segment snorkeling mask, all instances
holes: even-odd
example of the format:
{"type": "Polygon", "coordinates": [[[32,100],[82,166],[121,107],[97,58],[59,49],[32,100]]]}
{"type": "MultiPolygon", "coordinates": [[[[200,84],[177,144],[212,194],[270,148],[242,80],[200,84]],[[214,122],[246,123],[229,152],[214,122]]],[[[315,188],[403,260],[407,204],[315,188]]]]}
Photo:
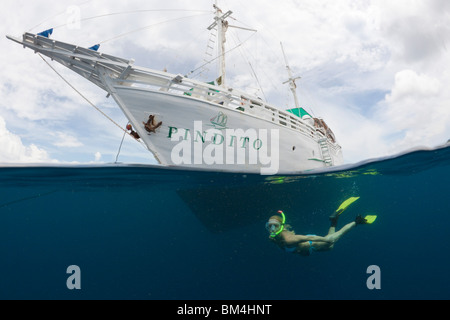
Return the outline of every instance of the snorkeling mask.
{"type": "Polygon", "coordinates": [[[284,227],[286,219],[284,214],[282,211],[278,211],[278,214],[280,214],[282,218],[282,222],[280,224],[280,221],[274,219],[270,219],[266,224],[266,230],[270,233],[270,237],[273,239],[279,235],[284,229],[284,227]]]}

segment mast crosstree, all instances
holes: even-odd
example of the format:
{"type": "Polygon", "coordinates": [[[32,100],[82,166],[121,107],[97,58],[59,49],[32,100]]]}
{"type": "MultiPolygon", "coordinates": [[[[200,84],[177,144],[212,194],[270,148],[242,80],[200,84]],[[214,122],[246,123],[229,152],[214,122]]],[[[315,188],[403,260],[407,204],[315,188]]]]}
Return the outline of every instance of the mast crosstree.
{"type": "Polygon", "coordinates": [[[226,80],[226,67],[225,52],[226,34],[228,27],[228,21],[225,20],[234,12],[229,11],[224,14],[217,4],[217,0],[213,6],[216,11],[215,22],[208,27],[208,30],[212,30],[217,27],[218,37],[218,44],[219,66],[219,76],[217,80],[218,85],[225,86],[226,80]]]}
{"type": "Polygon", "coordinates": [[[291,69],[288,62],[284,49],[283,44],[280,42],[281,47],[285,61],[286,65],[287,73],[288,71],[289,79],[286,81],[282,83],[285,84],[289,83],[291,91],[292,91],[294,98],[295,105],[297,109],[301,107],[300,106],[296,90],[297,89],[296,80],[301,79],[301,77],[294,77],[291,69]]]}

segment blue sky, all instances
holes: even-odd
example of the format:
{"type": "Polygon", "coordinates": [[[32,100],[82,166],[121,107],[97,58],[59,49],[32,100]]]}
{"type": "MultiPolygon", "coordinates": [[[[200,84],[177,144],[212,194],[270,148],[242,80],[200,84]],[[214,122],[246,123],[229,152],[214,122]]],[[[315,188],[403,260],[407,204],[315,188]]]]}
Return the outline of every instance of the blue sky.
{"type": "MultiPolygon", "coordinates": [[[[345,162],[350,163],[397,153],[420,146],[434,147],[450,140],[450,41],[450,2],[445,0],[349,0],[331,1],[309,0],[254,1],[220,0],[221,9],[234,11],[231,24],[259,30],[255,33],[230,28],[227,45],[232,48],[242,40],[246,43],[228,55],[228,84],[267,98],[269,102],[284,109],[292,107],[293,101],[287,86],[281,85],[287,78],[279,42],[283,42],[292,70],[303,78],[297,83],[300,103],[317,116],[323,117],[334,131],[343,148],[345,162]],[[249,61],[257,74],[263,91],[252,76],[249,61]]],[[[205,29],[212,23],[212,0],[184,1],[137,0],[121,1],[91,0],[55,1],[39,0],[7,0],[2,2],[0,33],[20,36],[24,31],[38,32],[56,26],[52,38],[84,46],[101,43],[101,52],[137,60],[135,65],[184,74],[202,65],[210,33],[205,29]]],[[[114,162],[123,133],[84,101],[55,74],[37,55],[2,37],[0,49],[1,78],[0,83],[0,163],[81,163],[114,162]]],[[[102,90],[60,66],[54,66],[79,90],[117,122],[125,126],[127,121],[113,101],[102,90]]],[[[131,163],[155,163],[149,152],[126,136],[119,161],[131,163]]],[[[208,80],[215,77],[213,65],[197,79],[208,80]]]]}

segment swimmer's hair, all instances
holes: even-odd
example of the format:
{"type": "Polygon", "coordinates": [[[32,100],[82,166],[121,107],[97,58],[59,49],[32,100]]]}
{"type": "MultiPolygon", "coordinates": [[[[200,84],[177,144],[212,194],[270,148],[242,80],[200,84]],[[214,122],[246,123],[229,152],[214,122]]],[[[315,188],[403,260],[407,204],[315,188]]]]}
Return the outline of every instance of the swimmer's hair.
{"type": "Polygon", "coordinates": [[[269,221],[270,220],[276,220],[280,222],[281,224],[283,221],[283,220],[281,216],[277,215],[270,217],[269,221]]]}

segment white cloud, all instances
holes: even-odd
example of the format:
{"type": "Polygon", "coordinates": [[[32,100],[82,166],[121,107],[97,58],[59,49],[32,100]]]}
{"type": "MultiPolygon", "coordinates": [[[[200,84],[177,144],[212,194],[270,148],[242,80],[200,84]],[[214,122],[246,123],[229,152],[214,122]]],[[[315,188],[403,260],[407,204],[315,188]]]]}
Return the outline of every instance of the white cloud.
{"type": "Polygon", "coordinates": [[[438,59],[443,50],[447,50],[448,41],[450,40],[450,27],[448,23],[450,8],[448,1],[436,0],[424,0],[412,2],[408,0],[399,0],[395,1],[385,0],[381,0],[380,5],[381,12],[380,19],[380,30],[390,44],[391,50],[396,59],[409,63],[435,63],[434,59],[438,59]]]}
{"type": "Polygon", "coordinates": [[[53,144],[58,147],[65,148],[73,148],[82,147],[83,145],[77,138],[70,135],[64,132],[55,132],[57,133],[52,133],[53,136],[55,136],[55,141],[53,144]]]}
{"type": "Polygon", "coordinates": [[[428,98],[436,96],[440,93],[442,86],[439,80],[423,74],[419,75],[415,72],[411,70],[404,70],[399,72],[395,76],[395,83],[391,93],[386,98],[387,101],[392,104],[408,102],[410,103],[418,99],[428,98]]]}
{"type": "Polygon", "coordinates": [[[35,163],[50,162],[49,156],[45,150],[38,148],[35,144],[28,145],[24,145],[20,137],[10,132],[7,128],[4,119],[0,116],[0,163],[35,163]]]}
{"type": "Polygon", "coordinates": [[[392,141],[391,149],[398,148],[406,148],[409,146],[428,146],[434,143],[437,136],[443,144],[447,140],[448,128],[450,121],[450,95],[441,81],[445,81],[445,78],[437,79],[424,74],[418,74],[411,70],[404,70],[396,73],[394,87],[380,106],[379,118],[384,122],[392,133],[397,132],[402,132],[403,136],[399,139],[392,141]]]}
{"type": "Polygon", "coordinates": [[[101,160],[102,156],[103,155],[99,152],[96,152],[95,155],[95,162],[99,162],[101,160]]]}

